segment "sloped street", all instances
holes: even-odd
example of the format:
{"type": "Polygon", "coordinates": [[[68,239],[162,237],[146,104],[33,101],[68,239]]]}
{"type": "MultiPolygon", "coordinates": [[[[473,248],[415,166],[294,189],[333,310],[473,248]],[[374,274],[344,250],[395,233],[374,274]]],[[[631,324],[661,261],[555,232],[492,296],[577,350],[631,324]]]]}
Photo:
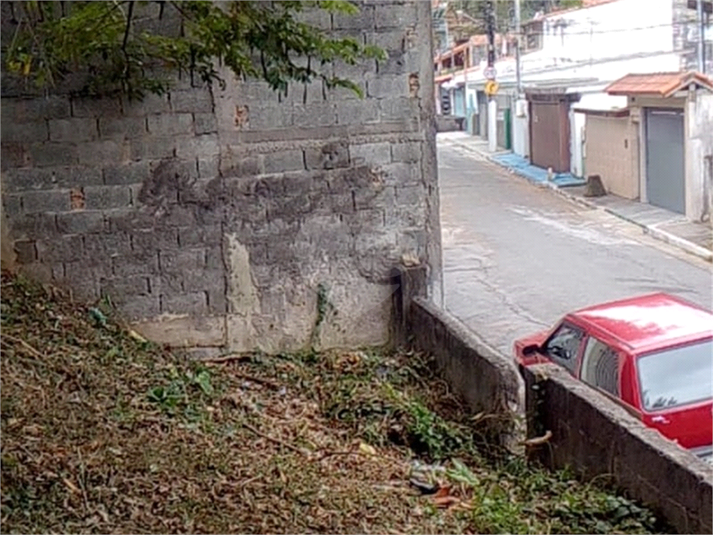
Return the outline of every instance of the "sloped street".
{"type": "Polygon", "coordinates": [[[439,174],[441,197],[441,221],[443,237],[445,303],[447,309],[494,347],[509,355],[514,340],[523,335],[546,328],[570,310],[604,301],[657,291],[669,292],[711,309],[711,264],[642,234],[641,229],[605,212],[577,205],[544,188],[540,188],[506,172],[494,164],[443,139],[439,139],[439,174]]]}

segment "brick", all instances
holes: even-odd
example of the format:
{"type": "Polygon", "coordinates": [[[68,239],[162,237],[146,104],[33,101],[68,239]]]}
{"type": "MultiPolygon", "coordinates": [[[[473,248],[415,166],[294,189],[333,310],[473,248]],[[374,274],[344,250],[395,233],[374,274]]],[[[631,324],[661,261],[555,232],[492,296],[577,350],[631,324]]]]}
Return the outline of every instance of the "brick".
{"type": "Polygon", "coordinates": [[[82,257],[83,251],[83,243],[80,236],[64,236],[50,241],[43,240],[37,241],[37,251],[39,260],[46,263],[63,262],[69,262],[78,260],[82,257]]]}
{"type": "Polygon", "coordinates": [[[391,145],[392,162],[397,162],[414,163],[419,162],[422,156],[422,144],[419,142],[402,142],[398,143],[395,143],[391,145]]]}
{"type": "Polygon", "coordinates": [[[123,105],[124,115],[127,117],[143,117],[149,115],[160,113],[170,113],[171,110],[169,101],[167,95],[162,95],[148,94],[140,101],[132,101],[124,100],[122,104],[123,105]]]}
{"type": "Polygon", "coordinates": [[[409,97],[409,86],[408,75],[404,74],[398,75],[385,75],[387,74],[367,80],[367,94],[369,97],[382,98],[388,98],[409,97]]]}
{"type": "Polygon", "coordinates": [[[265,173],[276,173],[299,170],[305,169],[304,156],[303,151],[299,150],[284,150],[269,155],[265,160],[265,173]]]}
{"type": "Polygon", "coordinates": [[[201,246],[206,246],[221,245],[223,233],[221,225],[209,225],[207,226],[191,226],[178,229],[178,241],[181,248],[201,246]]]}
{"type": "Polygon", "coordinates": [[[216,117],[214,113],[193,113],[194,123],[194,129],[196,134],[217,133],[217,121],[216,117]]]}
{"type": "Polygon", "coordinates": [[[29,166],[31,162],[30,154],[26,145],[21,143],[10,143],[2,142],[0,145],[1,149],[0,160],[0,165],[3,172],[10,169],[29,166]]]}
{"type": "Polygon", "coordinates": [[[144,136],[148,133],[145,117],[132,117],[110,118],[103,117],[99,119],[99,131],[101,139],[132,139],[144,136]]]}
{"type": "Polygon", "coordinates": [[[205,134],[197,136],[183,136],[176,138],[176,156],[183,159],[192,160],[198,157],[206,158],[213,156],[218,156],[220,152],[220,147],[217,134],[205,134]]]}
{"type": "Polygon", "coordinates": [[[101,167],[112,164],[118,164],[129,160],[129,146],[126,142],[122,142],[113,140],[105,140],[101,141],[85,143],[78,145],[79,164],[101,167]]]}
{"type": "Polygon", "coordinates": [[[159,251],[171,251],[175,250],[179,247],[178,236],[178,230],[174,228],[169,229],[138,231],[131,235],[131,240],[132,248],[136,253],[151,254],[159,251]]]}
{"type": "Polygon", "coordinates": [[[418,20],[415,3],[408,3],[401,5],[396,4],[380,5],[375,6],[375,14],[374,18],[376,28],[403,28],[407,26],[413,26],[418,20]]]}
{"type": "Polygon", "coordinates": [[[30,146],[29,154],[32,164],[38,167],[43,167],[66,166],[75,165],[79,163],[78,149],[76,145],[67,143],[35,143],[30,146]]]}
{"type": "Polygon", "coordinates": [[[130,143],[130,158],[133,160],[140,160],[161,159],[174,157],[176,153],[176,138],[161,136],[162,137],[150,136],[149,137],[133,139],[130,143]]]}
{"type": "Polygon", "coordinates": [[[88,186],[84,188],[87,209],[95,209],[99,210],[108,209],[121,208],[129,206],[131,200],[129,187],[124,186],[88,186]]]}
{"type": "Polygon", "coordinates": [[[333,25],[332,26],[334,30],[348,30],[353,29],[357,30],[373,28],[375,23],[374,19],[375,15],[374,7],[371,6],[361,5],[358,13],[353,15],[342,13],[333,13],[332,18],[333,25]]]}
{"type": "Polygon", "coordinates": [[[177,113],[175,114],[166,114],[154,115],[147,117],[147,124],[148,130],[151,134],[164,136],[168,135],[189,134],[193,134],[193,116],[189,113],[177,113]]]}
{"type": "Polygon", "coordinates": [[[112,258],[113,271],[115,276],[120,277],[143,274],[150,275],[154,275],[159,272],[158,265],[158,254],[135,254],[117,256],[112,258]]]}
{"type": "Polygon", "coordinates": [[[3,142],[30,143],[35,143],[49,140],[49,129],[45,120],[26,123],[18,123],[10,121],[2,121],[0,124],[1,135],[3,142]]]}
{"type": "Polygon", "coordinates": [[[57,119],[70,117],[71,111],[69,98],[65,96],[48,96],[28,99],[8,98],[2,98],[2,121],[27,122],[48,119],[57,119]]]}
{"type": "Polygon", "coordinates": [[[334,104],[329,102],[323,102],[319,103],[313,103],[305,106],[299,105],[295,105],[293,111],[293,123],[303,128],[311,127],[330,126],[336,123],[336,108],[334,104]]]}
{"type": "Polygon", "coordinates": [[[404,96],[405,97],[389,98],[384,99],[379,102],[381,117],[381,121],[412,119],[420,117],[420,113],[418,101],[404,96]]]}
{"type": "Polygon", "coordinates": [[[121,100],[117,98],[103,98],[77,97],[71,99],[72,116],[80,118],[93,118],[111,116],[120,116],[122,112],[121,100]]]}
{"type": "Polygon", "coordinates": [[[346,100],[348,101],[337,102],[336,106],[337,118],[337,124],[352,125],[357,124],[374,123],[379,121],[379,108],[378,101],[374,100],[346,100]]]}
{"type": "Polygon", "coordinates": [[[35,241],[14,241],[13,247],[16,254],[17,262],[21,264],[29,264],[35,262],[37,259],[37,251],[35,241]]]}
{"type": "Polygon", "coordinates": [[[171,109],[175,112],[202,113],[213,112],[213,97],[209,89],[192,89],[187,91],[171,91],[170,98],[171,109]]]}
{"type": "Polygon", "coordinates": [[[120,277],[102,278],[99,282],[100,290],[102,295],[107,295],[114,298],[120,296],[124,298],[127,296],[144,295],[148,295],[149,291],[148,277],[144,275],[132,275],[134,276],[120,277]]]}
{"type": "Polygon", "coordinates": [[[206,261],[205,249],[201,248],[197,249],[186,249],[178,251],[168,252],[161,252],[160,257],[160,267],[161,273],[182,273],[187,270],[202,270],[205,266],[206,261]]]}
{"type": "Polygon", "coordinates": [[[48,121],[50,141],[63,142],[70,142],[77,143],[96,140],[99,134],[97,126],[97,120],[93,118],[71,118],[67,119],[59,119],[48,121]]]}
{"type": "Polygon", "coordinates": [[[149,177],[149,162],[144,161],[132,162],[120,165],[105,167],[103,170],[103,180],[106,185],[119,185],[140,184],[145,182],[149,177]]]}
{"type": "Polygon", "coordinates": [[[89,234],[98,233],[104,231],[104,214],[100,211],[74,211],[76,212],[62,213],[57,215],[57,225],[58,231],[62,234],[89,234]]]}
{"type": "Polygon", "coordinates": [[[64,190],[55,190],[51,191],[28,191],[23,194],[23,210],[29,214],[43,212],[58,212],[69,211],[70,207],[70,196],[68,191],[64,190]]]}
{"type": "Polygon", "coordinates": [[[156,295],[150,295],[148,296],[134,296],[119,306],[119,310],[122,315],[128,319],[134,321],[156,317],[160,314],[160,298],[156,295]]]}
{"type": "Polygon", "coordinates": [[[374,143],[349,146],[350,160],[355,165],[379,165],[391,162],[391,144],[387,142],[382,143],[374,143]]]}
{"type": "Polygon", "coordinates": [[[115,233],[91,234],[83,237],[85,254],[89,257],[110,257],[114,256],[127,255],[131,253],[131,242],[128,234],[121,232],[113,232],[115,233]]]}

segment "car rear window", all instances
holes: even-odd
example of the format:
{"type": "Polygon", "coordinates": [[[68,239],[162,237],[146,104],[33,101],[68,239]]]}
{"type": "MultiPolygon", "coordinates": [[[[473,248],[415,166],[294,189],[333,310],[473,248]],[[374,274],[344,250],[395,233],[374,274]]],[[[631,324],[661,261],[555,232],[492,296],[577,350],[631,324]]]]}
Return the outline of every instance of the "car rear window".
{"type": "Polygon", "coordinates": [[[705,341],[656,352],[640,357],[637,362],[643,409],[647,411],[656,411],[685,405],[712,398],[713,394],[713,340],[705,341]]]}

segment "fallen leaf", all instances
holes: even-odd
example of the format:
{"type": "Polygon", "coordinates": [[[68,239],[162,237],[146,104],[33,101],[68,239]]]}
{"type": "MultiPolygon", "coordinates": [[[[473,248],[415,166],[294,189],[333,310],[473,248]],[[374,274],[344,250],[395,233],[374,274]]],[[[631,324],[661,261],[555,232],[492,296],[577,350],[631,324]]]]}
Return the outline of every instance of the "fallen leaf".
{"type": "Polygon", "coordinates": [[[76,494],[81,494],[80,490],[73,482],[66,478],[63,478],[63,482],[68,489],[72,492],[76,494]]]}
{"type": "Polygon", "coordinates": [[[359,445],[359,451],[364,454],[366,455],[370,455],[371,456],[376,455],[376,450],[370,445],[363,442],[362,441],[359,445]]]}
{"type": "Polygon", "coordinates": [[[453,496],[441,496],[443,497],[434,498],[433,501],[436,506],[440,508],[447,508],[454,505],[461,503],[459,499],[453,496]]]}
{"type": "Polygon", "coordinates": [[[440,498],[445,497],[450,495],[450,491],[451,487],[447,485],[439,488],[437,492],[435,493],[434,498],[440,498]]]}

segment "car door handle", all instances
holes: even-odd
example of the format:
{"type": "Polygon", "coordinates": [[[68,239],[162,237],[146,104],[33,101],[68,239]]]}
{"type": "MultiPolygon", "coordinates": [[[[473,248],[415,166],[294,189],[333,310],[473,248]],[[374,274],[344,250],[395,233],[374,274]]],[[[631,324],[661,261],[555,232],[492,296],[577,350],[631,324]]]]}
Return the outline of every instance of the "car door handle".
{"type": "Polygon", "coordinates": [[[670,420],[663,416],[659,415],[652,417],[652,422],[656,423],[669,424],[670,420]]]}

